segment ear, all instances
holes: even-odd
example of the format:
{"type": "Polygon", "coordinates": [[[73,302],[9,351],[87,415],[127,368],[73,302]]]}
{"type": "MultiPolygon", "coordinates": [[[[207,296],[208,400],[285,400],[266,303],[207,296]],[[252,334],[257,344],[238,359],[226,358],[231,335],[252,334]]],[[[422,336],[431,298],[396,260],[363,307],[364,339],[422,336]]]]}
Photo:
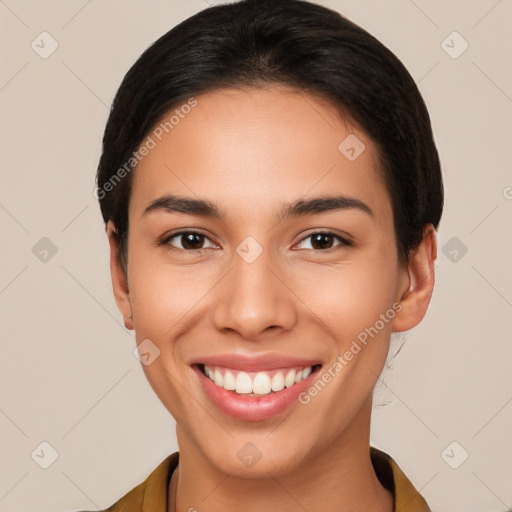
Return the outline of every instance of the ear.
{"type": "Polygon", "coordinates": [[[114,225],[112,221],[107,221],[106,230],[110,248],[110,266],[112,283],[114,296],[118,307],[124,319],[124,324],[127,329],[134,330],[133,319],[131,318],[132,312],[129,295],[128,281],[127,276],[119,261],[119,239],[114,225]]]}
{"type": "Polygon", "coordinates": [[[393,332],[400,332],[409,330],[418,325],[424,317],[427,311],[433,291],[435,279],[434,263],[437,257],[437,241],[435,228],[431,223],[424,228],[422,241],[414,253],[410,255],[409,262],[406,270],[408,277],[404,278],[404,283],[401,288],[398,299],[402,305],[402,309],[396,314],[392,322],[392,328],[393,332]]]}

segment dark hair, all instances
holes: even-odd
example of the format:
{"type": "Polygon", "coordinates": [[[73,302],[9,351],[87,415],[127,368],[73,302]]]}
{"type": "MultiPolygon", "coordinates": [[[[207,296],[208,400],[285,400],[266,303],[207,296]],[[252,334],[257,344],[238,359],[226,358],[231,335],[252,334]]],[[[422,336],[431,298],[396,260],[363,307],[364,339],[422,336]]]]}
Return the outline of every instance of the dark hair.
{"type": "Polygon", "coordinates": [[[399,59],[371,34],[331,9],[301,0],[243,0],[239,2],[210,7],[183,21],[161,37],[145,51],[126,74],[116,94],[103,137],[103,149],[97,173],[97,192],[104,221],[113,220],[120,243],[120,261],[125,266],[128,226],[128,212],[133,172],[138,159],[132,157],[145,138],[164,115],[195,95],[223,88],[261,87],[272,84],[282,84],[329,100],[341,115],[358,125],[375,143],[379,151],[379,166],[392,203],[398,253],[401,262],[408,261],[410,251],[416,249],[421,241],[425,224],[432,223],[437,230],[442,213],[444,197],[440,163],[426,106],[414,81],[399,59]]]}

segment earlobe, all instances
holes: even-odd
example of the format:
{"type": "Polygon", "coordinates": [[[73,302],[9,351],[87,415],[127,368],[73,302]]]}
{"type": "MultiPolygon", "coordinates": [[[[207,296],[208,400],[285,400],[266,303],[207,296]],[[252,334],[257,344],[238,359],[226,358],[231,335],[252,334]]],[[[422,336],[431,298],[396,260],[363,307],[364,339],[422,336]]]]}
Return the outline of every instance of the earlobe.
{"type": "Polygon", "coordinates": [[[119,260],[119,239],[114,225],[112,221],[108,221],[105,229],[108,238],[110,249],[110,265],[112,284],[114,296],[118,307],[124,319],[125,328],[134,330],[127,275],[125,271],[122,267],[119,260]]]}
{"type": "Polygon", "coordinates": [[[415,252],[411,255],[407,269],[409,281],[409,286],[407,290],[402,290],[398,299],[403,307],[392,321],[392,326],[393,332],[401,332],[409,330],[419,324],[426,314],[431,298],[433,291],[435,279],[434,264],[437,257],[437,247],[436,232],[433,225],[429,224],[424,229],[422,241],[415,252]]]}

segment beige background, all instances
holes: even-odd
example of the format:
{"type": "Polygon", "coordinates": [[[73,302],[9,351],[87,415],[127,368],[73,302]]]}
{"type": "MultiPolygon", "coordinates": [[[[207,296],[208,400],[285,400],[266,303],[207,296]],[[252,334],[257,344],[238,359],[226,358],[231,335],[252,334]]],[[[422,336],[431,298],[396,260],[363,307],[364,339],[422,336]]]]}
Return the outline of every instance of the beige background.
{"type": "MultiPolygon", "coordinates": [[[[1,334],[0,379],[0,512],[95,510],[106,507],[148,475],[166,455],[176,450],[174,423],[149,386],[134,354],[134,336],[124,328],[111,292],[107,246],[97,202],[92,193],[103,130],[113,96],[125,72],[147,46],[181,20],[209,6],[204,0],[157,0],[142,2],[131,0],[52,0],[47,2],[0,0],[2,63],[0,70],[1,150],[0,224],[1,228],[0,292],[1,334]],[[50,36],[38,36],[45,30],[59,43],[55,52],[44,60],[30,45],[51,50],[50,36]],[[43,236],[51,240],[58,252],[40,262],[43,236]],[[47,470],[38,465],[50,461],[51,449],[40,443],[48,442],[59,455],[47,470]]],[[[436,288],[429,312],[420,326],[406,334],[406,343],[377,391],[371,443],[391,454],[436,511],[458,512],[503,511],[512,507],[512,347],[510,334],[512,306],[512,203],[511,144],[512,134],[511,1],[371,0],[327,0],[319,3],[336,9],[371,32],[399,56],[414,77],[428,105],[443,166],[447,200],[439,236],[436,288]],[[466,40],[470,47],[456,59],[451,57],[462,49],[466,40]],[[470,456],[456,469],[449,467],[460,463],[466,451],[470,456]]]]}

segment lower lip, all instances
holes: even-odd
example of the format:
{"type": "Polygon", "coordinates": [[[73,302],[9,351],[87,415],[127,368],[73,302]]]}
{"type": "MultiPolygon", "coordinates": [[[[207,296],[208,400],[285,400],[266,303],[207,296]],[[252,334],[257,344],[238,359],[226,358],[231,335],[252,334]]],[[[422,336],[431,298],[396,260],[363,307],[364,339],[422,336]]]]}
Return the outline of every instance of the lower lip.
{"type": "Polygon", "coordinates": [[[288,388],[262,396],[254,396],[240,395],[232,391],[226,390],[216,385],[210,378],[206,377],[199,367],[194,364],[193,368],[198,375],[204,390],[214,404],[224,413],[234,418],[246,421],[260,421],[269,419],[283,412],[294,403],[298,403],[298,395],[307,389],[310,385],[314,376],[316,376],[318,369],[310,374],[307,378],[288,388]]]}

